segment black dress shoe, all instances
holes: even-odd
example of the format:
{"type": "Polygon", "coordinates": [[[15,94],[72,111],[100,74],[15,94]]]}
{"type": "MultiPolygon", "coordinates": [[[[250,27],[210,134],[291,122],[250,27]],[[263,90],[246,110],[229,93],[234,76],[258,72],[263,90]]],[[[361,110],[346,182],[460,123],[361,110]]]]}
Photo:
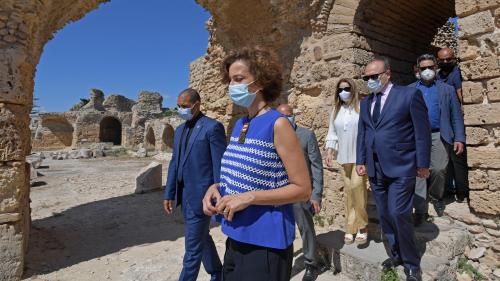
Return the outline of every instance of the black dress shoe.
{"type": "Polygon", "coordinates": [[[404,269],[406,276],[406,281],[422,281],[421,272],[419,269],[404,269]]]}
{"type": "Polygon", "coordinates": [[[312,281],[316,280],[317,276],[317,271],[315,267],[310,265],[306,265],[305,269],[305,273],[302,279],[302,281],[312,281]]]}
{"type": "Polygon", "coordinates": [[[414,216],[414,226],[417,227],[424,223],[425,222],[427,222],[428,214],[423,214],[415,213],[414,216]]]}
{"type": "Polygon", "coordinates": [[[382,270],[384,271],[388,271],[400,265],[402,265],[402,261],[399,259],[395,260],[391,258],[389,258],[382,262],[382,270]]]}
{"type": "Polygon", "coordinates": [[[460,203],[464,202],[468,196],[466,196],[465,192],[461,191],[457,191],[456,196],[456,201],[460,203]]]}

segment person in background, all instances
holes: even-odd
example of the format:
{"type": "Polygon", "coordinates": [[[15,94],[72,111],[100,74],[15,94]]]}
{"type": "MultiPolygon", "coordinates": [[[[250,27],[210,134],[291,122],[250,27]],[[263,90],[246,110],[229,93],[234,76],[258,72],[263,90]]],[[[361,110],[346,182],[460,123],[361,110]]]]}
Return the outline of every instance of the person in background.
{"type": "MultiPolygon", "coordinates": [[[[451,192],[449,193],[455,193],[457,202],[462,202],[469,198],[468,164],[467,163],[467,152],[466,145],[464,145],[464,150],[461,154],[451,153],[449,156],[446,185],[451,192]]],[[[439,70],[437,74],[437,79],[454,87],[458,100],[460,102],[463,113],[463,105],[462,82],[461,72],[456,60],[456,58],[453,50],[449,48],[442,48],[438,53],[438,60],[439,70]]]]}
{"type": "Polygon", "coordinates": [[[319,213],[321,209],[321,205],[323,189],[323,169],[322,158],[317,140],[313,131],[297,125],[295,119],[293,108],[287,104],[282,104],[278,106],[277,110],[288,118],[293,127],[301,145],[312,182],[312,194],[310,200],[303,202],[295,203],[293,207],[295,220],[300,232],[303,243],[303,251],[305,259],[305,272],[302,281],[312,281],[316,279],[319,265],[316,247],[316,236],[313,219],[313,215],[319,213]]]}
{"type": "Polygon", "coordinates": [[[295,224],[292,203],[307,201],[311,195],[311,182],[303,152],[294,130],[286,117],[268,106],[280,96],[282,88],[282,71],[276,55],[267,49],[259,48],[243,48],[232,52],[222,61],[221,74],[225,83],[229,84],[228,91],[233,103],[248,110],[248,114],[236,122],[227,148],[222,159],[220,182],[211,186],[203,199],[203,207],[206,215],[223,215],[221,222],[222,232],[228,236],[223,265],[223,281],[252,281],[257,280],[290,281],[293,257],[293,243],[295,236],[295,224]]]}
{"type": "Polygon", "coordinates": [[[174,145],[172,157],[169,166],[164,198],[164,208],[167,214],[173,214],[174,200],[178,201],[176,205],[182,205],[182,210],[185,223],[185,254],[183,260],[183,268],[179,278],[180,281],[196,281],[202,261],[206,270],[211,276],[211,281],[220,281],[222,276],[222,265],[216,250],[215,245],[209,233],[210,217],[203,213],[202,199],[209,186],[220,181],[220,162],[226,147],[224,127],[221,123],[202,114],[200,110],[201,99],[199,94],[196,90],[189,88],[180,93],[177,100],[178,114],[186,122],[177,127],[174,134],[174,145]]]}
{"type": "Polygon", "coordinates": [[[389,62],[387,58],[380,57],[375,59],[366,66],[363,77],[371,93],[369,97],[362,100],[360,104],[360,115],[358,130],[356,158],[356,172],[361,176],[368,174],[371,187],[378,211],[380,224],[389,248],[390,258],[384,261],[382,265],[384,271],[391,269],[399,265],[403,265],[407,281],[422,281],[420,265],[421,256],[415,241],[415,233],[412,220],[413,200],[415,189],[415,176],[428,178],[429,173],[431,138],[431,134],[426,105],[420,91],[414,88],[394,85],[391,81],[391,71],[389,62]]]}
{"type": "Polygon", "coordinates": [[[341,171],[344,183],[346,221],[344,241],[347,244],[351,244],[355,241],[359,244],[363,244],[367,242],[368,235],[367,231],[368,217],[366,209],[367,201],[367,175],[360,176],[356,172],[356,148],[358,129],[360,97],[353,80],[349,79],[340,79],[336,86],[336,93],[334,97],[334,107],[330,117],[329,128],[326,140],[326,146],[327,150],[326,163],[328,167],[333,167],[333,162],[334,158],[342,166],[341,171]],[[354,241],[354,234],[356,237],[354,241]]]}
{"type": "MultiPolygon", "coordinates": [[[[436,200],[436,210],[438,215],[442,215],[444,208],[443,198],[445,186],[446,172],[449,156],[448,154],[453,153],[459,155],[464,152],[465,142],[464,122],[459,103],[453,87],[443,82],[436,79],[437,61],[434,55],[428,54],[424,54],[417,59],[420,75],[420,80],[408,86],[418,89],[423,93],[423,97],[428,110],[428,115],[431,127],[432,135],[431,160],[430,163],[430,177],[427,184],[418,184],[415,191],[416,195],[414,202],[415,212],[415,225],[421,224],[428,216],[428,193],[430,192],[436,200]]],[[[423,180],[417,178],[417,182],[423,180]]]]}

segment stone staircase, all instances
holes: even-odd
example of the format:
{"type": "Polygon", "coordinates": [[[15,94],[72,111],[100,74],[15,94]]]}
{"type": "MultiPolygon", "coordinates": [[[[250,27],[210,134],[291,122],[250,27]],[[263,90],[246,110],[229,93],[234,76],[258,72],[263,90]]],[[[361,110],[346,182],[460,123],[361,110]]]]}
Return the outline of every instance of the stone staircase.
{"type": "MultiPolygon", "coordinates": [[[[457,262],[457,256],[463,254],[465,248],[470,242],[470,237],[466,229],[452,222],[449,218],[434,218],[433,223],[426,223],[415,229],[417,241],[420,251],[424,253],[421,264],[424,281],[436,280],[443,281],[449,281],[456,280],[457,262]]],[[[388,257],[383,243],[381,237],[379,225],[371,222],[368,227],[370,232],[370,241],[366,245],[360,246],[355,244],[345,245],[343,241],[344,232],[340,230],[337,230],[321,234],[317,237],[319,246],[325,255],[327,255],[333,271],[340,272],[354,280],[367,281],[380,280],[381,276],[381,263],[388,257]]],[[[400,278],[404,278],[403,268],[399,266],[398,271],[400,278]]]]}

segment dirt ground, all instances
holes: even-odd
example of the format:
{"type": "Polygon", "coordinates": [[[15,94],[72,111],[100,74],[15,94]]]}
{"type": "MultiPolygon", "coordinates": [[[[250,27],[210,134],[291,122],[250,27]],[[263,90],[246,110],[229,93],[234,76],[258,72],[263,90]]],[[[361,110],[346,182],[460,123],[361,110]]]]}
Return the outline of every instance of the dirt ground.
{"type": "MultiPolygon", "coordinates": [[[[45,159],[41,168],[37,170],[39,175],[31,189],[32,227],[29,249],[26,260],[24,280],[76,281],[83,280],[168,281],[177,279],[181,269],[184,250],[183,221],[179,208],[171,217],[165,214],[162,207],[162,191],[137,195],[133,193],[135,185],[135,177],[139,170],[149,164],[154,159],[120,158],[100,158],[86,160],[53,160],[45,159]]],[[[301,242],[299,237],[294,244],[296,258],[292,280],[301,280],[303,273],[301,259],[301,242]]],[[[223,255],[225,237],[218,226],[213,225],[211,232],[220,255],[223,255]]],[[[348,279],[340,275],[333,275],[329,272],[325,272],[317,280],[343,281],[348,279]]],[[[198,280],[210,280],[202,266],[198,280]]],[[[167,163],[163,162],[165,172],[167,163]]]]}

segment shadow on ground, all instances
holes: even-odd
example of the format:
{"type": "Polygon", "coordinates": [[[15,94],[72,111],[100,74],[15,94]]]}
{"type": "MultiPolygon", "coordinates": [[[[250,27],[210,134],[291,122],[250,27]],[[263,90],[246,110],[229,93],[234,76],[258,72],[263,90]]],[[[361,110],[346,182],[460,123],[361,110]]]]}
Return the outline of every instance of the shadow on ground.
{"type": "Polygon", "coordinates": [[[154,192],[145,194],[120,196],[77,206],[60,213],[55,213],[50,217],[33,221],[28,253],[26,259],[25,277],[29,277],[37,274],[48,273],[76,264],[123,250],[129,247],[162,241],[173,241],[184,236],[184,227],[180,208],[176,209],[174,215],[168,216],[164,212],[162,204],[163,198],[162,192],[154,192]]]}

